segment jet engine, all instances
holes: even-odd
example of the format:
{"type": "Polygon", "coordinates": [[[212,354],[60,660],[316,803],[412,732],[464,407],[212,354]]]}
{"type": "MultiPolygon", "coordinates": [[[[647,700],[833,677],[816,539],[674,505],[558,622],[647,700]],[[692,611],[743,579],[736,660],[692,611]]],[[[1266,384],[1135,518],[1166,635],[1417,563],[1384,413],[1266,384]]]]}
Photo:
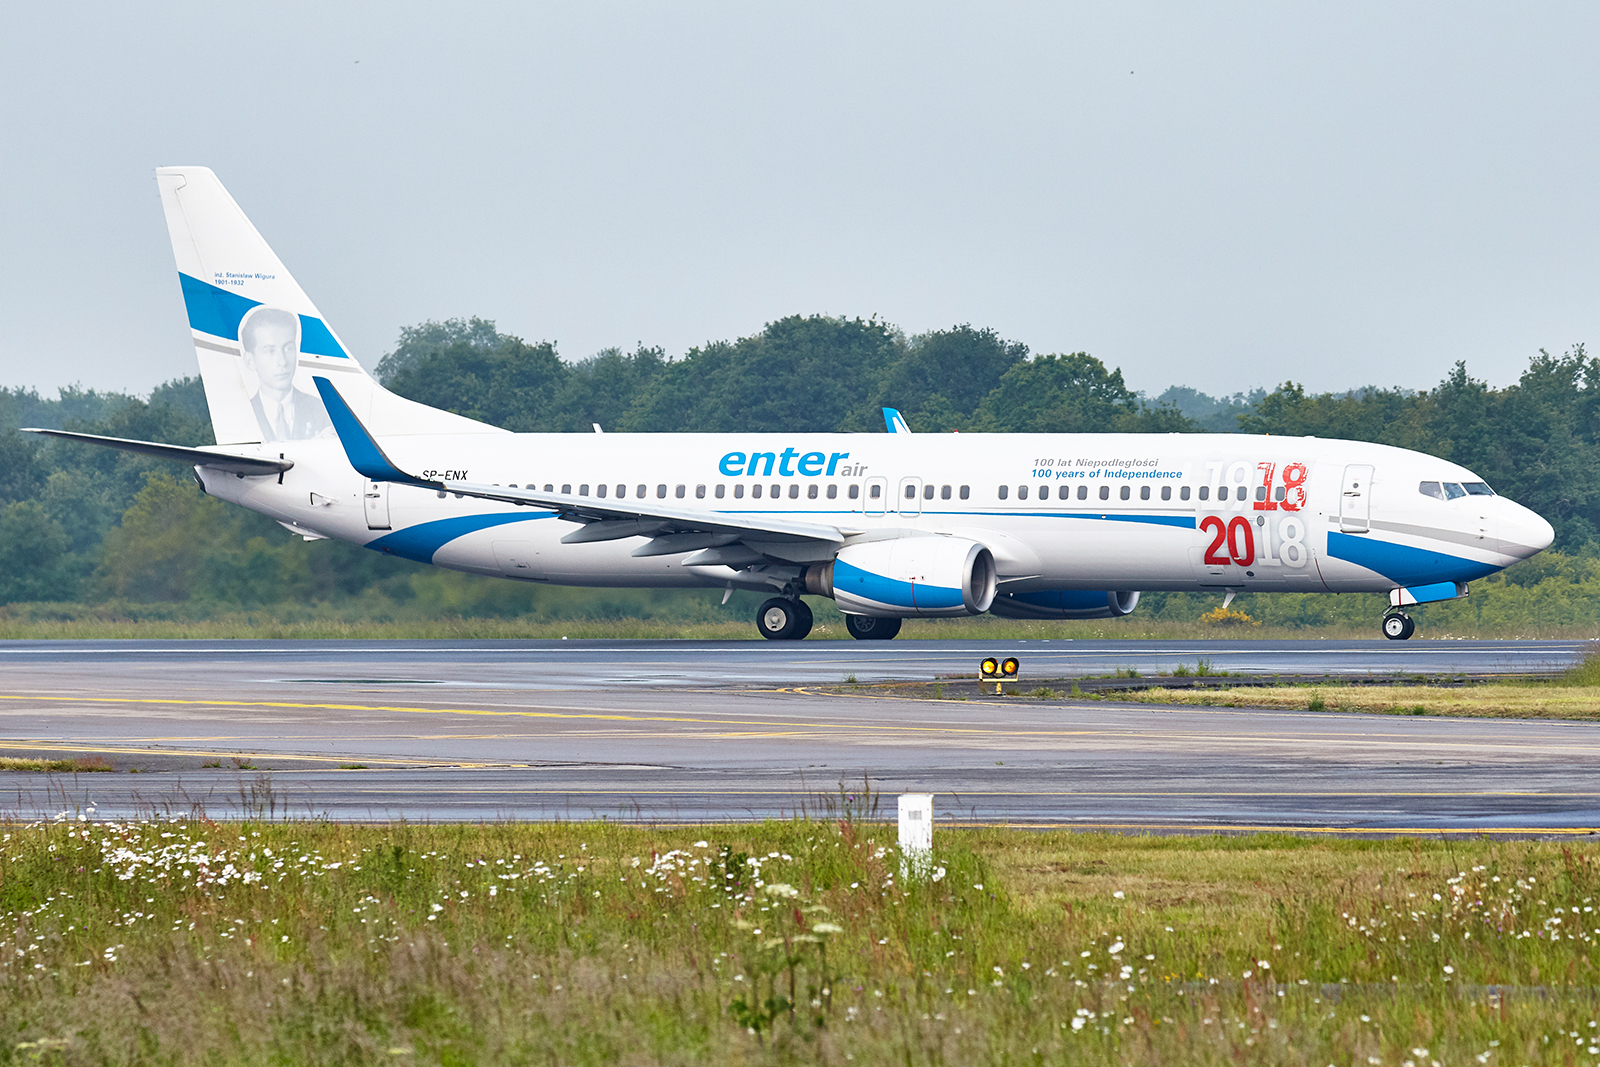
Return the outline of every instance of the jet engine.
{"type": "Polygon", "coordinates": [[[1115,591],[1105,592],[1066,590],[1039,591],[1003,594],[996,596],[990,609],[993,614],[1008,618],[1031,619],[1093,619],[1122,617],[1134,611],[1140,598],[1139,591],[1115,591]]]}
{"type": "Polygon", "coordinates": [[[833,561],[806,569],[806,592],[835,598],[840,610],[849,614],[883,617],[978,615],[989,609],[997,588],[997,569],[989,548],[971,540],[929,535],[863,542],[843,547],[833,561]]]}

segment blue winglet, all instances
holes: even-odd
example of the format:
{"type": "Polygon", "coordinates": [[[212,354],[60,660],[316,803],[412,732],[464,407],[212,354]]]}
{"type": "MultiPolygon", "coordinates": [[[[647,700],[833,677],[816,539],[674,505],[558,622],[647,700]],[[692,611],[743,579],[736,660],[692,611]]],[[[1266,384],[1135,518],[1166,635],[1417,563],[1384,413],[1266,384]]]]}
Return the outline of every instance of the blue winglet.
{"type": "Polygon", "coordinates": [[[392,463],[346,403],[331,382],[323,376],[314,376],[313,379],[338,437],[351,464],[357,472],[374,481],[386,481],[416,484],[428,484],[402,471],[392,463]]]}
{"type": "Polygon", "coordinates": [[[888,433],[911,433],[909,427],[902,415],[897,409],[886,407],[882,409],[888,433]]]}

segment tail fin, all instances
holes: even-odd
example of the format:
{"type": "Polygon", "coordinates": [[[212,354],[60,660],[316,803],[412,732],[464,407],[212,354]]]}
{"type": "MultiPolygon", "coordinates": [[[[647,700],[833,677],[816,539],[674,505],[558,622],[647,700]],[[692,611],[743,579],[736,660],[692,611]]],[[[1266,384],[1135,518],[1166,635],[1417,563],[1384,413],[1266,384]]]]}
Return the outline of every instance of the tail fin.
{"type": "Polygon", "coordinates": [[[493,432],[493,427],[393,396],[374,381],[347,349],[210,169],[202,167],[158,168],[157,179],[217,443],[273,442],[333,435],[331,422],[311,379],[314,374],[337,374],[343,395],[365,414],[365,422],[378,434],[493,432]]]}

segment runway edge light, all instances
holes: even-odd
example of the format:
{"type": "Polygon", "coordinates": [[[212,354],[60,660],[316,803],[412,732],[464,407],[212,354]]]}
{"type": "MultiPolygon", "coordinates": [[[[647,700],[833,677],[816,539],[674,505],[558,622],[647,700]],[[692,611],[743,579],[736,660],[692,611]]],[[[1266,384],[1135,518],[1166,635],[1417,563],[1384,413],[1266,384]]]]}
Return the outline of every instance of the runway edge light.
{"type": "Polygon", "coordinates": [[[996,696],[1002,693],[1002,682],[1016,679],[1020,668],[1019,660],[1013,656],[1004,657],[988,656],[981,661],[979,671],[980,681],[994,681],[996,685],[996,696]]]}
{"type": "Polygon", "coordinates": [[[927,876],[932,866],[933,793],[908,793],[898,796],[898,841],[901,858],[901,872],[903,878],[927,876]]]}

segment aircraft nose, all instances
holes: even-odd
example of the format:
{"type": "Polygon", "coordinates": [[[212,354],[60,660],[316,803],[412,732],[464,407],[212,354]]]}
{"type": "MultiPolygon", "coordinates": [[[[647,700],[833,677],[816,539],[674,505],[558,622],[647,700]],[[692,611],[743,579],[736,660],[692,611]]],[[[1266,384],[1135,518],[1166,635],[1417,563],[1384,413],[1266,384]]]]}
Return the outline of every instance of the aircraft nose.
{"type": "Polygon", "coordinates": [[[1502,515],[1498,524],[1500,545],[1504,553],[1526,559],[1550,547],[1554,539],[1554,531],[1552,525],[1540,515],[1523,506],[1508,502],[1510,506],[1507,513],[1502,515]]]}

